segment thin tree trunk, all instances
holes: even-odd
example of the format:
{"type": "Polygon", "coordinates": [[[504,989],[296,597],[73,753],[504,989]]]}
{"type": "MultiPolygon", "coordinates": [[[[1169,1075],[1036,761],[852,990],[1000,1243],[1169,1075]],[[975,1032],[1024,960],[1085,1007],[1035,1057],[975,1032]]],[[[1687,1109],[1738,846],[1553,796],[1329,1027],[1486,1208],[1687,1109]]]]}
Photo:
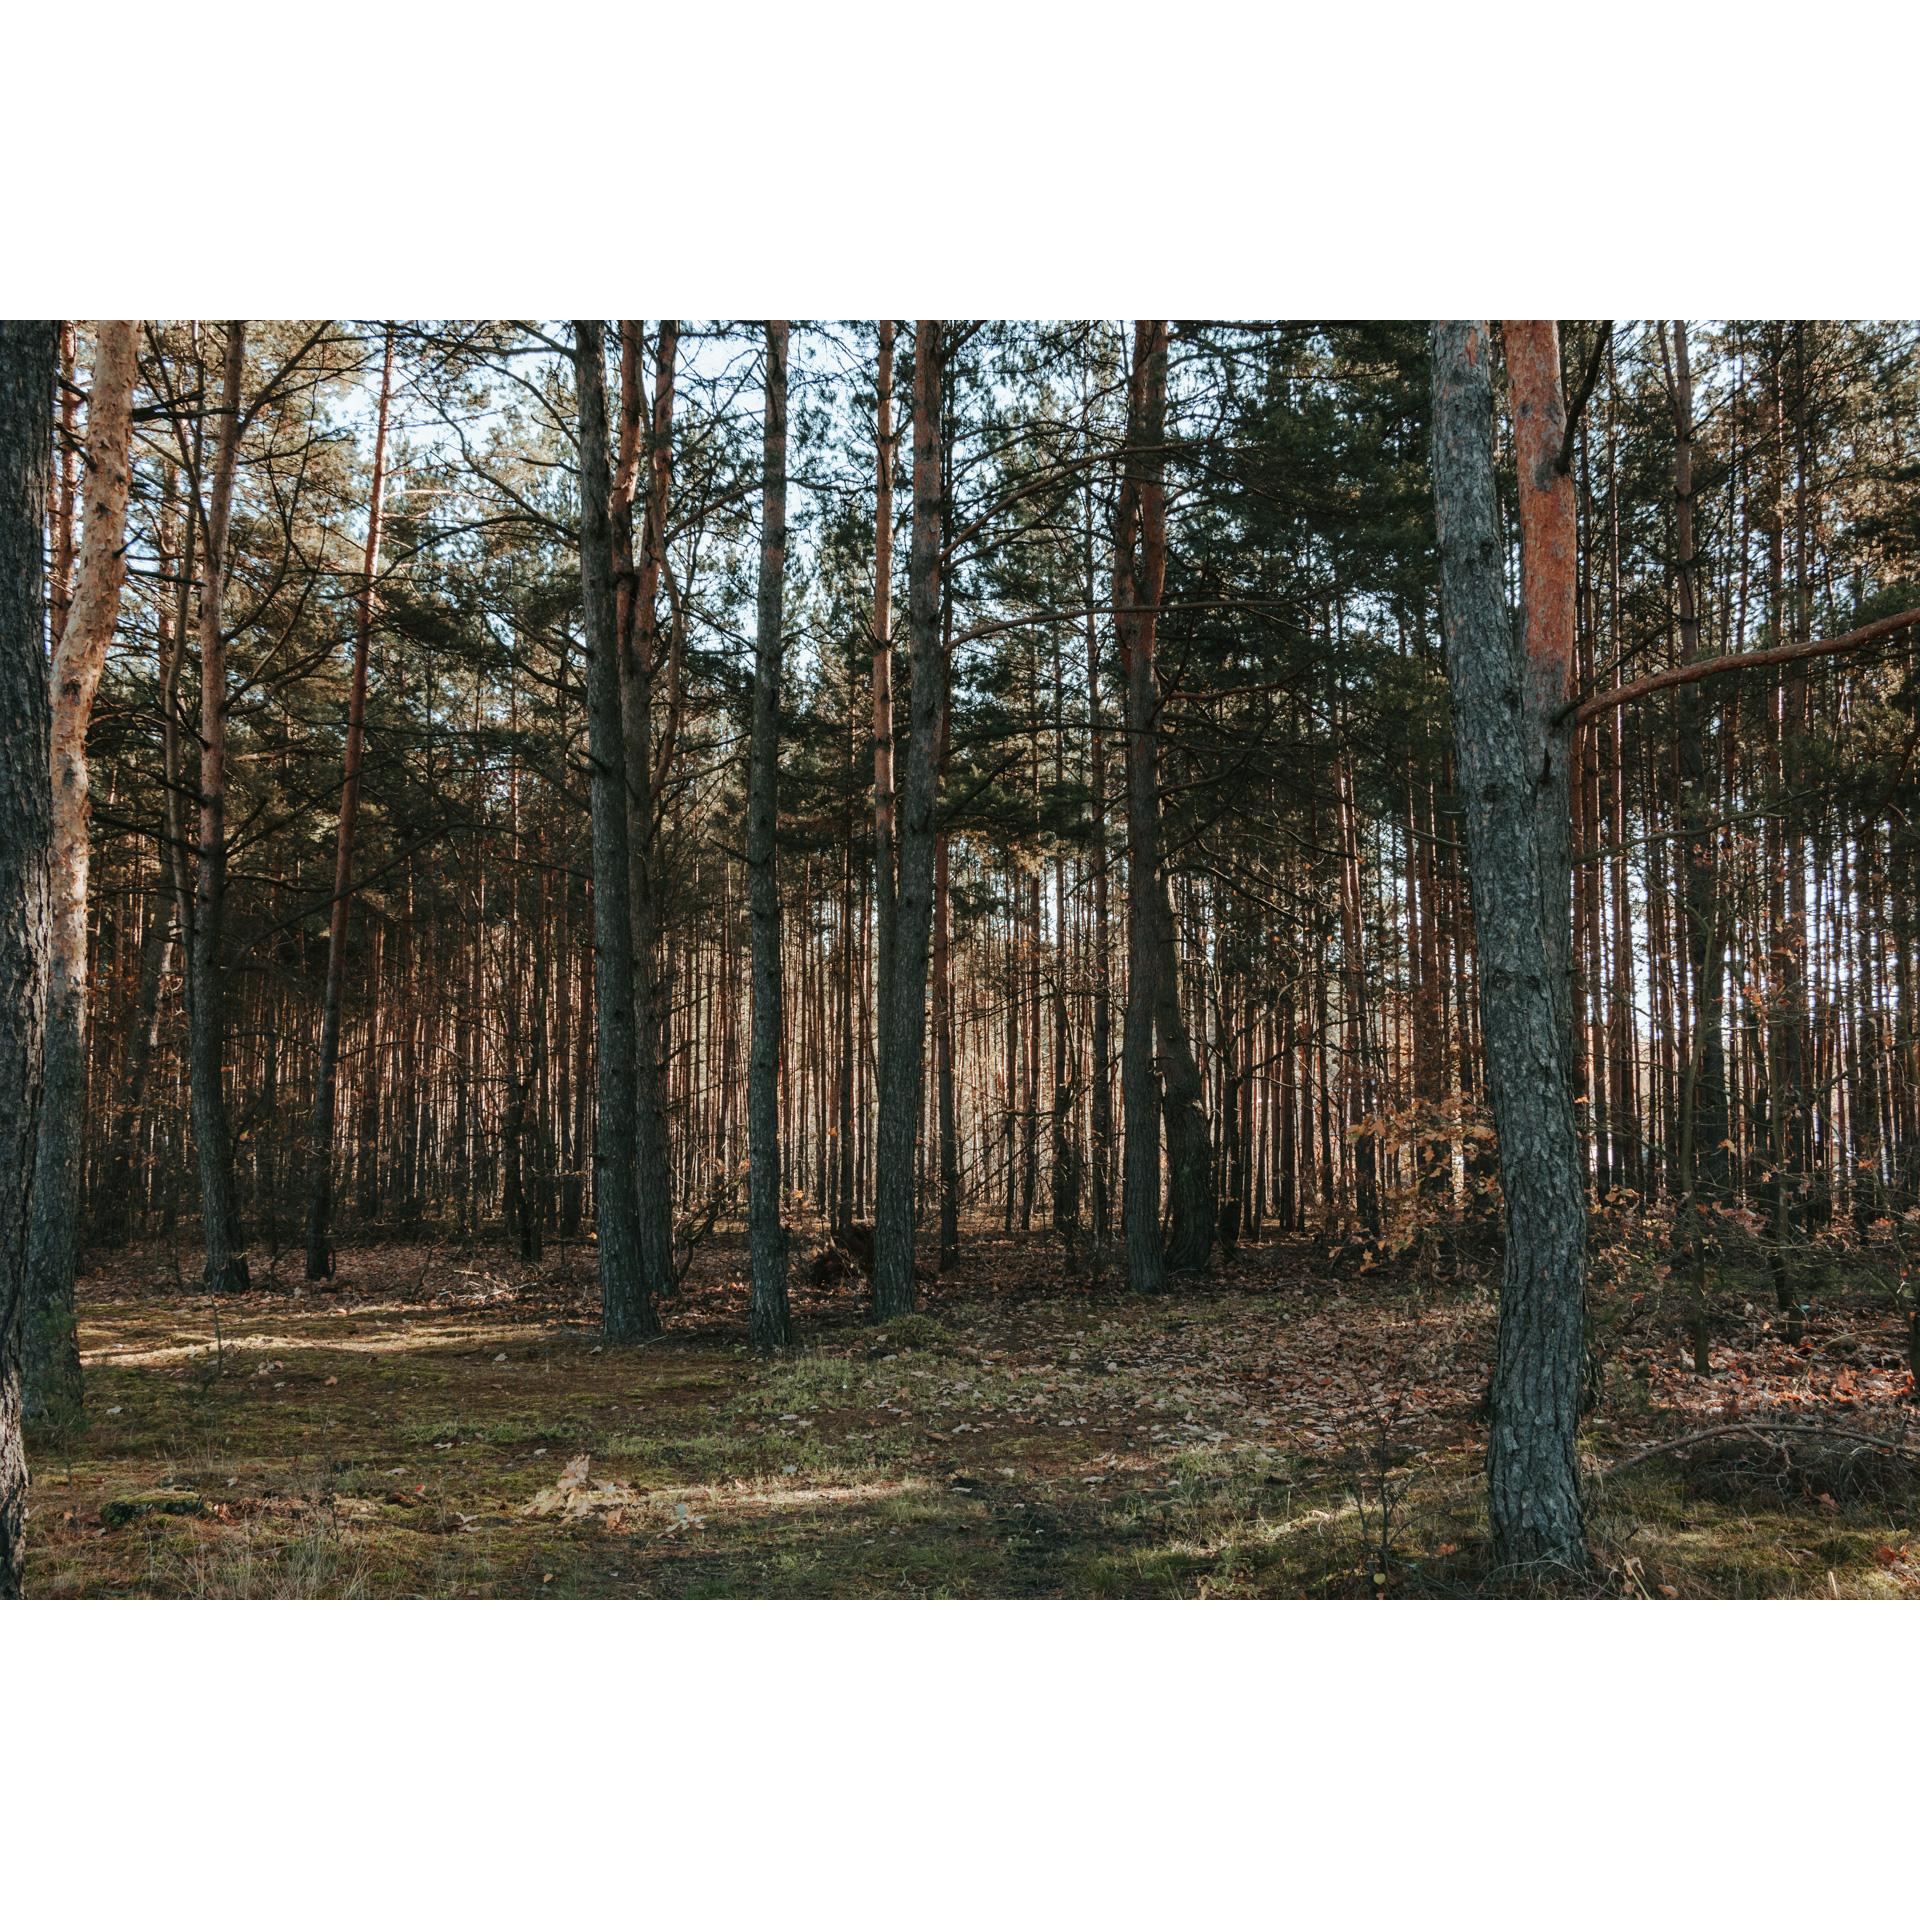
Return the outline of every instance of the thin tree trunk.
{"type": "Polygon", "coordinates": [[[843,865],[840,923],[840,992],[841,1016],[837,1124],[838,1164],[834,1229],[843,1240],[850,1236],[855,1210],[855,1042],[856,1008],[854,983],[855,908],[852,818],[850,809],[843,865]]]}
{"type": "Polygon", "coordinates": [[[20,1369],[28,1284],[27,1264],[50,982],[53,909],[50,701],[45,632],[45,566],[42,526],[52,471],[50,435],[59,323],[0,321],[0,978],[7,986],[0,998],[0,1600],[22,1596],[29,1478],[23,1441],[20,1369]]]}
{"type": "Polygon", "coordinates": [[[1164,872],[1155,888],[1158,950],[1156,1023],[1162,1059],[1162,1100],[1166,1129],[1169,1184],[1169,1229],[1164,1262],[1172,1275],[1205,1273],[1209,1265],[1216,1225],[1212,1194],[1210,1133],[1204,1106],[1204,1086],[1181,1004],[1176,925],[1164,872]]]}
{"type": "Polygon", "coordinates": [[[118,1245],[131,1238],[134,1182],[133,1158],[136,1128],[147,1107],[152,1058],[159,1044],[161,1020],[161,991],[179,936],[177,903],[163,870],[160,876],[159,905],[150,922],[143,952],[136,1010],[128,1039],[126,1061],[115,1111],[109,1157],[108,1190],[105,1212],[109,1232],[118,1245]]]}
{"type": "Polygon", "coordinates": [[[786,1345],[790,1336],[786,1238],[781,1221],[781,1169],[778,1103],[782,1021],[782,974],[776,852],[783,589],[786,554],[787,322],[767,322],[761,545],[755,665],[750,722],[747,836],[747,874],[752,935],[752,1034],[748,1076],[750,1301],[749,1324],[752,1346],[761,1353],[786,1345]]]}
{"type": "Polygon", "coordinates": [[[1548,719],[1564,704],[1573,655],[1574,538],[1571,483],[1556,467],[1563,435],[1556,326],[1509,326],[1507,337],[1519,464],[1528,620],[1524,675],[1512,639],[1497,517],[1490,331],[1484,322],[1450,322],[1433,326],[1433,466],[1458,773],[1467,831],[1488,1088],[1497,1132],[1508,1225],[1489,1434],[1489,1491],[1495,1558],[1501,1566],[1583,1565],[1587,1558],[1574,1450],[1582,1366],[1586,1223],[1571,1089],[1566,741],[1548,719]]]}
{"type": "Polygon", "coordinates": [[[1088,487],[1084,525],[1084,563],[1087,592],[1086,642],[1091,811],[1089,826],[1093,903],[1093,973],[1092,1076],[1090,1113],[1092,1227],[1096,1268],[1105,1262],[1111,1223],[1110,1179],[1113,1135],[1111,1084],[1111,966],[1109,920],[1105,733],[1100,700],[1100,648],[1093,602],[1093,502],[1088,487]]]}
{"type": "MultiPolygon", "coordinates": [[[[937,1079],[938,1183],[940,1203],[938,1268],[948,1272],[958,1260],[958,1157],[955,1103],[950,871],[948,839],[944,831],[937,838],[934,897],[934,1017],[937,1079]]],[[[951,734],[944,700],[939,759],[943,785],[951,734]]],[[[947,600],[947,620],[951,620],[951,599],[947,600]]]]}
{"type": "MultiPolygon", "coordinates": [[[[893,468],[896,446],[892,417],[895,326],[891,320],[880,321],[876,397],[877,480],[876,485],[874,618],[872,670],[875,884],[875,960],[877,977],[884,983],[893,978],[892,954],[897,898],[897,864],[893,752],[892,639],[893,468]]],[[[883,1019],[876,1034],[877,1053],[883,1060],[887,1038],[883,1019]]]]}
{"type": "Polygon", "coordinates": [[[1162,580],[1151,573],[1137,581],[1135,572],[1142,505],[1153,449],[1160,437],[1149,420],[1150,392],[1164,396],[1167,322],[1139,320],[1135,327],[1127,460],[1122,484],[1114,577],[1117,632],[1127,684],[1128,978],[1123,1030],[1122,1087],[1125,1168],[1122,1200],[1129,1291],[1148,1295],[1166,1291],[1167,1271],[1160,1229],[1160,1105],[1154,1085],[1153,1030],[1160,971],[1160,827],[1156,756],[1159,690],[1155,664],[1156,620],[1162,580]]]}
{"type": "Polygon", "coordinates": [[[201,1184],[207,1289],[216,1293],[247,1291],[250,1281],[234,1184],[234,1156],[225,1089],[226,978],[223,947],[226,888],[226,643],[223,616],[228,528],[242,422],[240,402],[245,360],[245,322],[228,321],[220,426],[211,490],[206,506],[199,630],[201,673],[200,831],[187,980],[192,1109],[201,1184]]]}
{"type": "Polygon", "coordinates": [[[72,1420],[81,1412],[82,1381],[73,1304],[80,1210],[80,1166],[86,1108],[87,917],[90,804],[86,738],[93,702],[117,620],[125,570],[125,519],[130,476],[131,405],[137,367],[135,323],[106,320],[98,328],[88,419],[77,586],[52,661],[53,930],[44,1058],[44,1107],[38,1143],[29,1244],[23,1386],[27,1415],[72,1420]]]}
{"type": "Polygon", "coordinates": [[[633,1135],[635,1039],[625,747],[622,725],[617,620],[614,594],[603,322],[575,321],[575,364],[580,420],[581,574],[587,650],[587,690],[594,905],[597,1104],[594,1131],[595,1203],[603,1330],[606,1344],[631,1345],[657,1335],[660,1321],[640,1260],[633,1135]]]}
{"type": "Polygon", "coordinates": [[[386,449],[395,341],[394,325],[387,323],[369,501],[368,535],[365,547],[349,703],[321,1040],[311,1130],[311,1183],[306,1238],[305,1273],[310,1285],[328,1277],[335,1267],[330,1238],[334,1179],[333,1157],[334,1111],[354,848],[360,790],[369,645],[383,516],[386,449]]]}
{"type": "Polygon", "coordinates": [[[917,322],[914,360],[913,463],[914,515],[909,574],[910,707],[907,767],[897,797],[898,882],[894,913],[890,972],[881,978],[873,1297],[873,1317],[880,1322],[914,1312],[916,1301],[914,1254],[914,1166],[923,1085],[927,978],[933,897],[940,740],[945,703],[944,666],[940,641],[942,505],[942,324],[917,322]]]}
{"type": "Polygon", "coordinates": [[[671,1162],[665,1119],[664,1065],[660,1047],[661,1008],[656,963],[658,913],[656,844],[661,812],[654,780],[653,693],[658,661],[657,601],[669,504],[677,326],[663,320],[657,336],[655,405],[648,447],[642,447],[641,324],[622,321],[621,451],[612,494],[611,517],[626,768],[634,997],[635,1079],[634,1138],[640,1256],[645,1285],[656,1295],[673,1294],[671,1162]],[[641,486],[645,454],[643,551],[636,569],[632,525],[634,499],[641,486]]]}

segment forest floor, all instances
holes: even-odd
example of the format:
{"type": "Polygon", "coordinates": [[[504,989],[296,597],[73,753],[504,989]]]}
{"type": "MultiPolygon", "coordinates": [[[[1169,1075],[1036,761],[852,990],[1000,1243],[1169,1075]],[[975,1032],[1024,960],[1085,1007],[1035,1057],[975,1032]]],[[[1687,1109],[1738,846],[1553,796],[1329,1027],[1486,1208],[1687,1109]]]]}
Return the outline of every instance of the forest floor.
{"type": "MultiPolygon", "coordinates": [[[[1467,1597],[1509,1592],[1487,1572],[1483,1406],[1496,1308],[1486,1286],[1395,1269],[1341,1271],[1303,1240],[1241,1248],[1238,1263],[1155,1301],[1126,1296],[1114,1275],[1068,1274],[1057,1242],[982,1229],[909,1321],[868,1326],[863,1291],[807,1284],[818,1232],[795,1231],[793,1348],[770,1361],[745,1350],[745,1247],[725,1237],[703,1249],[649,1347],[602,1351],[589,1246],[550,1250],[542,1264],[421,1244],[342,1248],[337,1292],[294,1292],[295,1252],[249,1294],[216,1302],[183,1286],[170,1249],[94,1253],[78,1290],[87,1413],[74,1427],[33,1426],[27,1591],[41,1597],[1467,1597]]],[[[1581,1429],[1595,1566],[1578,1580],[1524,1589],[1601,1597],[1893,1597],[1920,1594],[1920,1433],[1909,1437],[1905,1331],[1886,1299],[1835,1287],[1793,1343],[1770,1327],[1771,1299],[1726,1286],[1714,1299],[1713,1374],[1696,1378],[1681,1326],[1622,1294],[1596,1408],[1581,1429]],[[1629,1464],[1635,1455],[1704,1428],[1717,1437],[1629,1464]]]]}

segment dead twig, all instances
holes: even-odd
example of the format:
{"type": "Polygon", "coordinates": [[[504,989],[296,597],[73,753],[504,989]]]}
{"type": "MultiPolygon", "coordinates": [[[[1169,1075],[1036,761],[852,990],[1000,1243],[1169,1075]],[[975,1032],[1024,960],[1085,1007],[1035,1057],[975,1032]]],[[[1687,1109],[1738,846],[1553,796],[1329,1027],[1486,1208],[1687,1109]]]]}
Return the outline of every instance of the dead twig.
{"type": "Polygon", "coordinates": [[[1919,1461],[1920,1451],[1878,1435],[1843,1427],[1821,1427],[1782,1422],[1741,1422],[1698,1431],[1645,1449],[1619,1461],[1601,1466],[1601,1473],[1613,1474],[1652,1458],[1696,1444],[1743,1434],[1761,1435],[1784,1434],[1806,1440],[1855,1442],[1865,1447],[1919,1461]]]}

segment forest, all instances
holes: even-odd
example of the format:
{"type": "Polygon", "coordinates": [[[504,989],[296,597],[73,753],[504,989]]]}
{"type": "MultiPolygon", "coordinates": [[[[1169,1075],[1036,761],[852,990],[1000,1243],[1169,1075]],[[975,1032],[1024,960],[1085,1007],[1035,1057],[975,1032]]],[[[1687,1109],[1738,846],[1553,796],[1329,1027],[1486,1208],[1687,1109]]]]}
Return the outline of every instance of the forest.
{"type": "Polygon", "coordinates": [[[268,321],[0,324],[0,1594],[228,1596],[1902,1597],[1920,1591],[1914,1392],[1920,1361],[1920,325],[1908,321],[268,321]]]}

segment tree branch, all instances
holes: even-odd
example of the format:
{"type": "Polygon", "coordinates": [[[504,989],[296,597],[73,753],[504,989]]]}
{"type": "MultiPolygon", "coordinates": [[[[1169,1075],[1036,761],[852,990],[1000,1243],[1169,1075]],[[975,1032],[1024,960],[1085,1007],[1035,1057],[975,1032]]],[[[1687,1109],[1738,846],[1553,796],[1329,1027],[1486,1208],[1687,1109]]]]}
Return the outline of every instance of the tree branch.
{"type": "Polygon", "coordinates": [[[1610,341],[1614,323],[1609,320],[1602,322],[1579,386],[1567,409],[1565,432],[1555,469],[1558,474],[1565,475],[1570,471],[1578,424],[1593,391],[1610,341]]]}
{"type": "Polygon", "coordinates": [[[1851,651],[1920,624],[1920,607],[1890,616],[1853,631],[1828,639],[1742,653],[1724,654],[1645,677],[1615,689],[1591,695],[1583,701],[1570,703],[1554,716],[1556,726],[1570,720],[1578,727],[1607,711],[1650,694],[1693,683],[1718,674],[1753,667],[1769,666],[1851,651]]]}

